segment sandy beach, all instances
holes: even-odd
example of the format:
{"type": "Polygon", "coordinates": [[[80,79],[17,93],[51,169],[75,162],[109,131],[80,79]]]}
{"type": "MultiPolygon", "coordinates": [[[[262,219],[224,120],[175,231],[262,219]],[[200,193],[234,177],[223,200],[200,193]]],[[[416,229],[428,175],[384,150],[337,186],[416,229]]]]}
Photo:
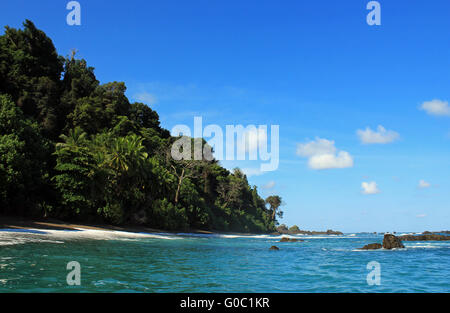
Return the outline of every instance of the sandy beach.
{"type": "MultiPolygon", "coordinates": [[[[87,224],[69,223],[53,219],[40,219],[34,220],[17,217],[8,217],[0,216],[0,229],[31,229],[52,231],[53,230],[58,231],[83,230],[106,231],[110,231],[134,233],[170,233],[175,234],[181,231],[169,231],[139,226],[126,226],[122,227],[102,224],[87,224]]],[[[212,234],[215,232],[200,230],[189,230],[190,233],[208,234],[212,234]]]]}

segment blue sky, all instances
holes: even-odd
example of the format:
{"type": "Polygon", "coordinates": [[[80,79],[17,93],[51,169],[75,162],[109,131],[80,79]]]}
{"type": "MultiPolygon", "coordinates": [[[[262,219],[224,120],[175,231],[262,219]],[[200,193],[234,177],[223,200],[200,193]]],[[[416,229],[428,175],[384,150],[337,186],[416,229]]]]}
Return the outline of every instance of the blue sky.
{"type": "MultiPolygon", "coordinates": [[[[1,3],[0,24],[18,28],[27,17],[52,38],[60,54],[68,55],[73,47],[95,68],[97,77],[101,82],[124,81],[128,88],[127,94],[131,100],[143,100],[159,113],[164,127],[170,129],[177,124],[193,125],[193,115],[202,116],[204,124],[255,124],[280,125],[280,165],[278,171],[249,176],[250,183],[258,186],[263,195],[280,194],[285,202],[283,223],[316,230],[331,228],[347,232],[366,231],[413,231],[450,229],[450,117],[447,111],[450,97],[450,1],[381,1],[381,26],[370,26],[366,24],[367,1],[269,1],[265,0],[189,1],[117,1],[81,0],[82,26],[67,26],[66,0],[15,0],[1,3]],[[334,147],[332,163],[339,160],[339,150],[348,153],[353,163],[344,162],[341,168],[316,169],[308,162],[334,147]],[[387,143],[363,144],[356,131],[368,128],[374,132],[366,134],[366,141],[393,141],[387,143]],[[362,182],[366,183],[370,194],[363,194],[362,182]],[[378,125],[383,126],[387,133],[379,133],[378,125]]],[[[224,166],[254,166],[246,162],[227,162],[224,166]]]]}

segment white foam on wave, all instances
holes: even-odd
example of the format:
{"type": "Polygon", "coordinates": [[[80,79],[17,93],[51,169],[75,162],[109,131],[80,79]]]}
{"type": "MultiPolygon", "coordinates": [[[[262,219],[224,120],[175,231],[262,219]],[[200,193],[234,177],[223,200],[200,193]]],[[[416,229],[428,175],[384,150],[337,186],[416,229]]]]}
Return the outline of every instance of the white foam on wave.
{"type": "Polygon", "coordinates": [[[420,235],[423,233],[416,233],[412,232],[410,233],[404,233],[396,235],[398,236],[408,236],[406,235],[412,236],[416,235],[420,235]]]}
{"type": "Polygon", "coordinates": [[[258,235],[234,234],[211,234],[207,237],[215,237],[229,239],[242,238],[246,238],[255,239],[253,238],[260,239],[281,238],[281,236],[262,235],[258,235]]]}
{"type": "Polygon", "coordinates": [[[136,233],[123,231],[86,229],[78,228],[75,230],[46,230],[28,229],[32,232],[25,232],[22,230],[17,230],[17,233],[13,230],[9,230],[5,232],[0,231],[0,246],[7,246],[30,243],[48,243],[63,244],[65,240],[87,239],[100,240],[122,240],[143,239],[147,238],[154,239],[161,239],[168,240],[183,239],[180,237],[164,233],[136,233]]]}
{"type": "Polygon", "coordinates": [[[219,237],[224,238],[230,238],[228,239],[239,238],[243,237],[245,236],[237,235],[219,235],[219,237]]]}
{"type": "Polygon", "coordinates": [[[450,249],[450,243],[446,242],[418,242],[416,243],[407,243],[405,244],[406,248],[419,248],[425,249],[442,248],[449,247],[450,249]]]}
{"type": "Polygon", "coordinates": [[[243,235],[235,234],[237,235],[225,234],[219,234],[218,236],[221,238],[227,238],[231,239],[238,238],[263,239],[267,239],[280,240],[281,238],[298,239],[302,240],[307,239],[338,239],[351,237],[354,238],[356,237],[350,236],[327,235],[306,235],[302,234],[290,235],[286,234],[280,235],[247,235],[241,234],[243,235]]]}
{"type": "Polygon", "coordinates": [[[417,245],[415,246],[406,246],[406,248],[419,249],[429,249],[442,248],[442,246],[438,246],[424,245],[417,245]]]}
{"type": "MultiPolygon", "coordinates": [[[[300,238],[301,239],[344,239],[349,237],[347,236],[329,235],[306,235],[301,237],[300,238]]],[[[299,237],[293,237],[295,238],[299,238],[299,237]]]]}
{"type": "Polygon", "coordinates": [[[211,234],[195,233],[176,233],[177,236],[193,237],[206,238],[216,237],[219,235],[215,234],[211,234]]]}
{"type": "Polygon", "coordinates": [[[165,239],[168,240],[183,239],[176,236],[170,236],[165,233],[139,233],[123,231],[107,230],[85,229],[81,228],[77,228],[76,231],[52,230],[46,231],[55,236],[63,238],[72,239],[89,239],[108,240],[112,240],[124,238],[126,239],[135,238],[137,239],[142,238],[165,239]]]}
{"type": "Polygon", "coordinates": [[[8,246],[24,244],[29,243],[47,243],[62,244],[65,242],[58,240],[50,239],[42,236],[46,234],[36,234],[26,233],[18,232],[20,233],[12,232],[0,232],[0,246],[8,246]]]}

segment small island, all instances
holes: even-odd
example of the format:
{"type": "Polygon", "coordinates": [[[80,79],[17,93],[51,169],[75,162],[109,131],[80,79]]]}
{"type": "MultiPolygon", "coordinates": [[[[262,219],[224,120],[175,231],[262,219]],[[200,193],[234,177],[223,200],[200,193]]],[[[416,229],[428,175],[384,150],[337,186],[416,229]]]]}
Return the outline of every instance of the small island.
{"type": "Polygon", "coordinates": [[[296,225],[293,226],[289,228],[286,225],[282,224],[276,228],[276,232],[271,233],[274,235],[281,235],[285,234],[292,235],[343,235],[343,233],[339,231],[328,230],[326,231],[312,231],[300,230],[298,226],[296,225]]]}

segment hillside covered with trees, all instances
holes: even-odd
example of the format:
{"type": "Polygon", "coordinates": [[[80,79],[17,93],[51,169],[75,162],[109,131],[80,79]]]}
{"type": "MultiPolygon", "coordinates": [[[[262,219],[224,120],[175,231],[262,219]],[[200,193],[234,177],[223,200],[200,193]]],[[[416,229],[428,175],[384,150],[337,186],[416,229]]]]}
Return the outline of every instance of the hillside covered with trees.
{"type": "Polygon", "coordinates": [[[270,197],[268,203],[258,195],[257,187],[250,187],[246,177],[238,168],[231,172],[220,166],[217,160],[177,161],[170,157],[170,150],[175,138],[165,129],[161,128],[158,114],[144,103],[130,103],[125,94],[126,88],[123,82],[100,83],[96,78],[93,67],[88,66],[85,60],[76,59],[74,55],[64,58],[58,54],[50,38],[27,19],[23,30],[6,27],[5,32],[0,38],[0,214],[33,217],[51,217],[63,220],[94,223],[135,224],[170,230],[193,229],[252,232],[272,232],[277,224],[276,216],[282,216],[278,209],[282,199],[270,197]]]}

